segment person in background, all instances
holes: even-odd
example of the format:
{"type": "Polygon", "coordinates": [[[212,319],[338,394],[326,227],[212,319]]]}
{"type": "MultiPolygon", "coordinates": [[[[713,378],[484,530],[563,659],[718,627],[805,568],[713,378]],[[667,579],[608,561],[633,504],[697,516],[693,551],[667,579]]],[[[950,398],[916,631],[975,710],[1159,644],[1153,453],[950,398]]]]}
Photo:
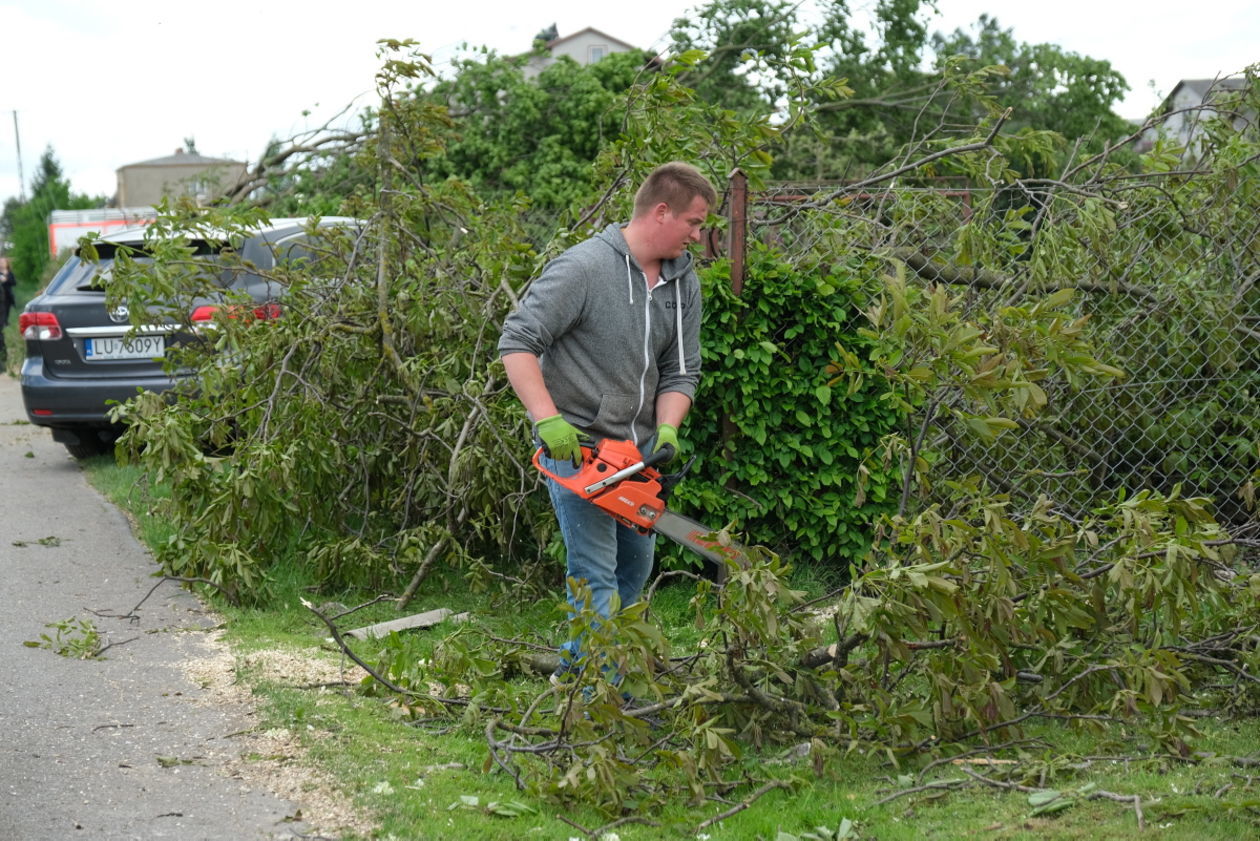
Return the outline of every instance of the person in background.
{"type": "MultiPolygon", "coordinates": [[[[688,246],[699,241],[701,228],[718,198],[712,185],[697,168],[682,162],[670,162],[652,171],[637,191],[632,219],[625,225],[614,224],[556,257],[530,286],[518,309],[506,318],[498,346],[510,383],[534,424],[535,437],[545,447],[544,466],[561,477],[576,473],[581,461],[580,438],[630,440],[645,453],[669,444],[678,452],[678,430],[690,408],[700,373],[701,292],[688,246]]],[[[549,479],[549,493],[566,548],[569,604],[579,608],[573,585],[584,583],[590,588],[591,608],[604,618],[611,615],[614,593],[622,608],[637,602],[653,566],[654,537],[618,523],[590,503],[549,479]]],[[[551,678],[556,684],[580,665],[580,640],[572,639],[562,648],[562,665],[551,678]]]]}
{"type": "Polygon", "coordinates": [[[10,260],[6,257],[0,257],[0,368],[6,364],[7,356],[4,333],[9,321],[11,311],[16,308],[15,288],[16,284],[16,279],[10,267],[10,260]]]}

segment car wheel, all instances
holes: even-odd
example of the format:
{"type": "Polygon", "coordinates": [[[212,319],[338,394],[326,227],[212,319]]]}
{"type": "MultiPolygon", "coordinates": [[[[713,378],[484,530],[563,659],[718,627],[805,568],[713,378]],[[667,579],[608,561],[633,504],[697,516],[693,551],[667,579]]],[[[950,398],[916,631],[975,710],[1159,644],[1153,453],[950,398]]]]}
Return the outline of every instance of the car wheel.
{"type": "Polygon", "coordinates": [[[101,454],[105,451],[103,445],[95,442],[83,444],[67,444],[65,445],[68,452],[74,459],[81,460],[93,457],[101,454]]]}
{"type": "Polygon", "coordinates": [[[73,458],[81,460],[112,451],[116,441],[122,430],[118,428],[74,427],[51,427],[52,437],[55,442],[62,444],[73,458]]]}
{"type": "Polygon", "coordinates": [[[87,440],[72,444],[67,442],[64,445],[69,454],[74,458],[80,460],[90,458],[106,452],[113,447],[95,438],[92,438],[87,440]]]}

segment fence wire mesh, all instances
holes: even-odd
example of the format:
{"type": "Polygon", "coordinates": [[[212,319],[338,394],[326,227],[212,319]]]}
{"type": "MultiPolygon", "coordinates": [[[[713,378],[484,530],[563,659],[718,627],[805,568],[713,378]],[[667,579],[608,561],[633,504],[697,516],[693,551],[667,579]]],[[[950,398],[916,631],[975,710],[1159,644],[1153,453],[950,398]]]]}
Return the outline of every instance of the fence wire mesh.
{"type": "Polygon", "coordinates": [[[800,261],[839,260],[857,253],[885,258],[890,271],[899,264],[921,283],[946,285],[972,315],[1032,301],[1064,287],[1077,290],[1071,306],[1083,317],[1098,359],[1123,370],[1124,377],[1075,386],[1053,376],[1043,384],[1049,401],[1045,413],[1020,419],[1020,429],[984,444],[943,424],[935,444],[951,474],[980,474],[995,488],[1027,501],[1044,495],[1075,510],[1086,510],[1102,496],[1147,488],[1213,497],[1218,517],[1233,529],[1257,530],[1248,498],[1260,451],[1260,188],[1255,179],[1255,145],[1173,164],[1166,171],[1141,175],[1097,168],[1068,181],[1026,180],[985,188],[950,182],[913,187],[780,186],[749,196],[748,236],[800,261]]]}

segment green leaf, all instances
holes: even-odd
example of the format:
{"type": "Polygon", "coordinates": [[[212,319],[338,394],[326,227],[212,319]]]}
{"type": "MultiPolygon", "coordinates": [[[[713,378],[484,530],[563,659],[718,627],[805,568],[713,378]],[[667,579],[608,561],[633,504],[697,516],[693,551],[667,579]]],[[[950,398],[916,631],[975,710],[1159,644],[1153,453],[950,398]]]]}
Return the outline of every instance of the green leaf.
{"type": "Polygon", "coordinates": [[[1066,797],[1049,802],[1045,805],[1032,809],[1031,816],[1037,816],[1054,813],[1068,809],[1075,805],[1075,801],[1071,798],[1066,797]]]}
{"type": "Polygon", "coordinates": [[[486,811],[492,814],[504,817],[518,817],[523,815],[536,814],[537,810],[527,804],[517,801],[496,801],[489,803],[486,807],[486,811]]]}
{"type": "Polygon", "coordinates": [[[927,384],[935,381],[935,374],[930,367],[919,365],[909,370],[906,374],[907,377],[920,383],[927,384]]]}
{"type": "Polygon", "coordinates": [[[1069,303],[1075,297],[1075,289],[1069,288],[1065,288],[1057,291],[1039,302],[1037,306],[1038,309],[1057,309],[1069,303]]]}

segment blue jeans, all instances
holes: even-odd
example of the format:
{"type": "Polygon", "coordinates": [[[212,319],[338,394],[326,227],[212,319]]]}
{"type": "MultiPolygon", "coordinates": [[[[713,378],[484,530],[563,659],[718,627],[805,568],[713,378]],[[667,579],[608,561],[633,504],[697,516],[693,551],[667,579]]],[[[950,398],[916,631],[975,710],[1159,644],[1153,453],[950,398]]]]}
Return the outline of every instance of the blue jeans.
{"type": "MultiPolygon", "coordinates": [[[[567,562],[567,577],[585,581],[591,590],[591,608],[602,617],[610,616],[613,593],[617,594],[623,607],[637,602],[653,567],[655,535],[651,533],[645,535],[632,528],[622,525],[588,501],[548,478],[547,485],[566,548],[567,562]]],[[[558,476],[569,477],[578,471],[569,461],[556,461],[543,455],[542,464],[558,476]]],[[[578,640],[571,640],[562,646],[565,660],[576,660],[580,652],[578,640]]],[[[579,610],[574,593],[569,588],[568,601],[579,610]]]]}

